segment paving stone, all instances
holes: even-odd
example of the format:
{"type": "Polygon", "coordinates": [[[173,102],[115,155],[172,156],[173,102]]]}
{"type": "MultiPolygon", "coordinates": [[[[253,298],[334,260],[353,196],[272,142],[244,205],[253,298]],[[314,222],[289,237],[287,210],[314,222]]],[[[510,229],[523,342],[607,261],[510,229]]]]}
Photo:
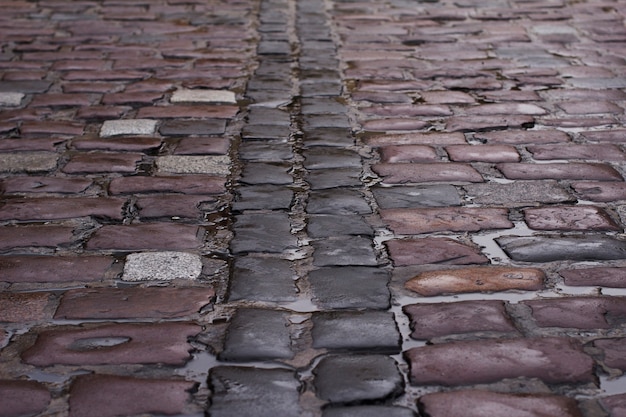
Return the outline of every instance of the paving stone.
{"type": "Polygon", "coordinates": [[[0,396],[4,399],[0,405],[0,415],[9,417],[35,415],[45,412],[51,400],[51,395],[45,385],[35,381],[17,380],[13,379],[0,380],[0,396]]]}
{"type": "Polygon", "coordinates": [[[149,250],[174,250],[197,249],[202,243],[198,236],[201,231],[194,225],[162,223],[151,223],[149,224],[121,225],[106,225],[98,229],[87,242],[86,246],[87,250],[111,250],[126,251],[149,250]]]}
{"type": "Polygon", "coordinates": [[[137,198],[135,205],[138,211],[139,218],[143,220],[165,218],[177,220],[181,218],[192,219],[199,219],[206,211],[210,211],[216,202],[215,198],[210,196],[180,195],[160,195],[156,196],[147,196],[137,198]]]}
{"type": "Polygon", "coordinates": [[[224,344],[224,349],[219,355],[220,360],[241,362],[293,358],[294,354],[291,349],[292,344],[289,326],[288,314],[282,311],[240,308],[230,322],[224,344]]]}
{"type": "Polygon", "coordinates": [[[191,402],[191,392],[194,386],[193,382],[177,379],[151,379],[112,375],[91,374],[77,376],[70,387],[69,406],[69,417],[85,417],[93,415],[93,410],[97,408],[99,416],[106,417],[113,417],[128,414],[151,414],[174,415],[184,413],[187,405],[191,402]]]}
{"type": "Polygon", "coordinates": [[[76,140],[72,141],[72,145],[75,149],[82,150],[97,150],[120,151],[130,151],[147,152],[157,150],[161,145],[161,139],[157,138],[143,137],[115,137],[105,139],[95,138],[76,140]]]}
{"type": "Polygon", "coordinates": [[[599,401],[603,408],[609,412],[613,416],[622,416],[626,407],[626,394],[619,394],[599,398],[599,401]]]}
{"type": "MultiPolygon", "coordinates": [[[[0,257],[0,269],[2,273],[2,281],[15,283],[26,282],[68,282],[75,281],[90,282],[103,280],[108,270],[114,262],[112,258],[101,256],[83,256],[79,257],[69,256],[65,257],[31,256],[6,256],[0,257]]],[[[41,229],[38,234],[42,234],[41,229]]]]}
{"type": "Polygon", "coordinates": [[[614,130],[598,130],[582,132],[581,133],[582,136],[589,141],[598,142],[613,142],[620,143],[626,141],[626,130],[616,129],[614,130]]]}
{"type": "MultiPolygon", "coordinates": [[[[42,292],[19,293],[3,292],[0,295],[0,322],[18,323],[23,322],[39,321],[50,318],[50,313],[45,311],[50,299],[50,294],[42,292]]],[[[0,266],[2,261],[0,259],[0,266]]]]}
{"type": "Polygon", "coordinates": [[[360,179],[361,171],[359,170],[344,168],[339,168],[335,169],[315,170],[309,172],[307,176],[307,180],[313,190],[317,190],[341,187],[358,187],[362,185],[360,179]]]}
{"type": "Polygon", "coordinates": [[[182,89],[174,92],[171,97],[170,101],[173,103],[197,102],[212,103],[223,103],[236,104],[236,99],[235,95],[233,92],[225,90],[202,90],[182,89]]]}
{"type": "Polygon", "coordinates": [[[341,237],[331,238],[319,241],[313,241],[311,244],[315,251],[313,256],[314,260],[313,263],[316,266],[346,266],[351,265],[374,266],[378,264],[373,248],[371,239],[358,236],[341,237]]]}
{"type": "Polygon", "coordinates": [[[525,115],[511,115],[491,116],[479,115],[477,116],[456,116],[448,118],[446,125],[446,130],[454,132],[469,132],[510,129],[519,128],[528,128],[534,126],[534,117],[525,115]]]}
{"type": "Polygon", "coordinates": [[[412,385],[433,385],[456,386],[496,382],[508,378],[537,378],[548,384],[565,383],[569,384],[593,382],[595,378],[593,371],[594,361],[582,351],[582,347],[577,340],[566,338],[538,338],[530,339],[481,340],[447,343],[409,349],[404,353],[411,365],[410,377],[412,385]]]}
{"type": "Polygon", "coordinates": [[[545,276],[541,270],[530,268],[518,268],[489,266],[491,267],[473,267],[458,269],[440,270],[424,272],[406,282],[405,287],[424,296],[434,296],[447,293],[481,292],[514,290],[541,290],[545,276]]]}
{"type": "Polygon", "coordinates": [[[120,319],[153,318],[164,319],[181,318],[198,313],[201,308],[211,303],[215,296],[215,291],[211,288],[201,288],[191,287],[187,288],[133,287],[120,288],[74,289],[65,292],[54,316],[57,319],[120,319]]]}
{"type": "Polygon", "coordinates": [[[524,210],[525,221],[531,229],[538,230],[558,230],[571,231],[575,230],[586,231],[618,231],[623,229],[603,210],[597,207],[589,206],[557,206],[555,207],[545,207],[528,209],[524,210]]]}
{"type": "Polygon", "coordinates": [[[232,205],[233,210],[237,211],[250,210],[254,209],[259,210],[268,210],[289,209],[294,198],[294,192],[281,186],[269,185],[253,185],[251,186],[244,186],[238,187],[236,191],[237,195],[235,200],[232,205]]]}
{"type": "Polygon", "coordinates": [[[421,207],[440,207],[457,206],[461,204],[461,200],[458,191],[453,185],[443,185],[423,186],[407,186],[385,187],[374,187],[371,189],[378,204],[382,209],[398,208],[421,207]]]}
{"type": "Polygon", "coordinates": [[[437,145],[441,146],[459,144],[467,144],[465,137],[461,132],[443,133],[438,132],[430,133],[419,133],[414,133],[398,134],[376,135],[365,138],[365,143],[370,146],[375,147],[409,145],[437,145]]]}
{"type": "Polygon", "coordinates": [[[516,162],[520,160],[519,154],[513,146],[503,145],[482,145],[478,146],[472,145],[453,145],[445,147],[445,149],[452,161],[459,162],[516,162]]]}
{"type": "Polygon", "coordinates": [[[517,181],[505,184],[472,184],[463,186],[472,202],[477,204],[513,207],[536,206],[542,204],[554,204],[559,203],[574,202],[575,198],[566,191],[557,181],[551,180],[545,180],[543,181],[517,181]]]}
{"type": "Polygon", "coordinates": [[[367,131],[376,132],[410,131],[419,131],[427,128],[430,124],[427,122],[410,118],[385,118],[387,119],[369,120],[362,123],[362,128],[367,131]]]}
{"type": "Polygon", "coordinates": [[[163,173],[194,174],[223,175],[224,177],[230,173],[230,158],[225,155],[201,155],[169,155],[156,158],[156,164],[158,172],[163,173]]]}
{"type": "Polygon", "coordinates": [[[334,128],[317,128],[315,129],[309,129],[304,132],[304,141],[305,145],[310,147],[317,146],[350,147],[349,146],[354,146],[355,140],[350,131],[346,129],[334,128]]]}
{"type": "Polygon", "coordinates": [[[626,159],[626,155],[617,146],[609,144],[591,144],[581,145],[569,144],[568,146],[556,145],[540,145],[526,147],[533,154],[533,158],[539,160],[565,159],[569,160],[574,159],[604,161],[613,161],[622,162],[626,159]]]}
{"type": "Polygon", "coordinates": [[[622,176],[614,169],[609,165],[594,163],[579,163],[572,162],[568,163],[548,163],[542,164],[520,163],[501,163],[496,166],[504,175],[507,179],[536,180],[546,179],[567,180],[588,180],[611,181],[623,181],[622,176]]]}
{"type": "Polygon", "coordinates": [[[32,139],[3,139],[0,143],[0,150],[5,152],[47,151],[54,152],[57,147],[65,142],[65,140],[60,138],[34,138],[32,139]]]}
{"type": "Polygon", "coordinates": [[[58,121],[30,121],[26,120],[22,122],[19,130],[22,135],[27,136],[58,136],[56,135],[65,136],[71,136],[75,137],[84,134],[85,124],[80,122],[58,121]]]}
{"type": "Polygon", "coordinates": [[[613,201],[626,200],[626,183],[622,182],[611,183],[595,182],[576,182],[572,184],[574,189],[583,199],[601,202],[609,202],[613,201]]]}
{"type": "Polygon", "coordinates": [[[513,224],[508,219],[508,210],[493,208],[449,208],[442,207],[438,208],[417,208],[405,209],[401,208],[380,210],[380,214],[383,221],[395,234],[420,234],[441,231],[477,231],[489,229],[501,229],[512,228],[513,224]]]}
{"type": "Polygon", "coordinates": [[[559,273],[563,278],[565,284],[571,286],[597,286],[621,288],[626,288],[626,268],[610,267],[596,267],[592,268],[571,269],[559,271],[559,273]]]}
{"type": "Polygon", "coordinates": [[[523,303],[531,308],[533,318],[539,327],[561,327],[583,329],[607,329],[626,318],[626,299],[621,297],[569,297],[561,298],[523,301],[523,303]]]}
{"type": "Polygon", "coordinates": [[[71,227],[61,226],[38,226],[8,226],[0,227],[0,250],[9,250],[14,248],[35,246],[54,247],[66,245],[73,241],[73,231],[71,227]]]}
{"type": "Polygon", "coordinates": [[[271,258],[239,257],[235,259],[234,267],[230,283],[229,301],[245,300],[250,301],[293,302],[297,300],[298,289],[295,284],[297,276],[292,270],[292,263],[286,260],[271,258]]]}
{"type": "Polygon", "coordinates": [[[6,153],[0,154],[0,172],[7,173],[16,173],[21,172],[32,173],[52,171],[56,169],[59,158],[59,155],[53,152],[24,152],[10,154],[6,153]]]}
{"type": "Polygon", "coordinates": [[[418,408],[431,417],[440,417],[456,415],[461,415],[469,417],[478,417],[488,415],[497,415],[503,413],[510,417],[539,417],[547,414],[556,417],[578,417],[582,415],[577,406],[577,402],[573,399],[561,396],[541,394],[529,395],[498,393],[485,391],[462,390],[462,391],[432,393],[422,396],[418,401],[418,408]]]}
{"type": "Polygon", "coordinates": [[[239,110],[238,106],[228,105],[195,105],[191,106],[185,105],[170,105],[168,106],[159,106],[143,107],[138,110],[137,117],[141,119],[166,119],[189,118],[194,118],[231,119],[235,117],[239,110]]]}
{"type": "Polygon", "coordinates": [[[201,138],[183,138],[176,146],[174,154],[179,155],[224,155],[228,154],[230,146],[230,140],[226,138],[199,137],[201,138]]]}
{"type": "Polygon", "coordinates": [[[312,335],[314,348],[319,348],[335,350],[343,350],[351,352],[357,351],[375,353],[399,353],[401,348],[401,338],[392,313],[381,311],[362,311],[358,312],[322,312],[314,313],[312,318],[313,324],[312,335]],[[338,338],[339,333],[342,337],[338,338]]]}
{"type": "Polygon", "coordinates": [[[383,178],[383,183],[388,184],[418,183],[429,182],[482,182],[483,178],[474,168],[469,165],[454,163],[380,163],[372,166],[372,170],[383,178]]]}
{"type": "Polygon", "coordinates": [[[0,82],[0,92],[7,93],[19,92],[27,94],[34,93],[42,93],[48,90],[52,84],[50,81],[36,80],[23,80],[21,81],[4,81],[0,82]]]}
{"type": "Polygon", "coordinates": [[[504,236],[495,240],[512,259],[525,262],[548,262],[560,260],[576,260],[580,261],[591,260],[602,260],[623,259],[626,248],[626,242],[609,237],[589,235],[585,236],[558,237],[538,236],[528,238],[524,237],[504,236]]]}
{"type": "Polygon", "coordinates": [[[395,104],[393,105],[378,105],[366,107],[362,107],[360,110],[364,115],[369,116],[398,117],[421,117],[419,116],[434,117],[451,116],[453,113],[448,106],[439,104],[395,104]]]}
{"type": "Polygon", "coordinates": [[[371,213],[371,209],[369,205],[365,200],[363,195],[357,190],[344,189],[340,190],[336,189],[331,190],[311,191],[307,205],[307,212],[313,214],[364,214],[371,213]]]}
{"type": "Polygon", "coordinates": [[[92,216],[118,220],[122,220],[123,216],[122,210],[125,200],[118,198],[98,197],[94,198],[88,197],[80,197],[68,199],[59,197],[42,197],[39,198],[12,199],[6,202],[0,209],[0,220],[29,220],[34,221],[63,219],[92,216]]]}
{"type": "Polygon", "coordinates": [[[600,349],[603,353],[602,361],[606,366],[622,370],[626,370],[626,363],[625,356],[626,350],[624,346],[625,338],[608,338],[606,339],[597,339],[593,341],[593,346],[600,349]]]}
{"type": "Polygon", "coordinates": [[[305,160],[303,164],[306,169],[313,170],[336,168],[361,168],[361,158],[358,153],[348,150],[325,147],[315,147],[304,151],[305,160]]]}
{"type": "Polygon", "coordinates": [[[395,361],[388,356],[370,355],[354,355],[350,356],[327,356],[322,359],[313,371],[315,376],[314,383],[318,397],[332,403],[353,403],[359,401],[368,401],[381,400],[398,395],[403,389],[403,380],[395,361]]]}
{"type": "Polygon", "coordinates": [[[127,281],[148,281],[152,280],[163,281],[169,281],[177,279],[184,279],[195,280],[199,278],[202,271],[202,261],[200,256],[191,253],[183,252],[163,251],[165,252],[155,252],[135,253],[129,254],[126,258],[122,280],[127,281]]]}
{"type": "Polygon", "coordinates": [[[256,185],[264,184],[281,185],[285,185],[293,183],[293,178],[291,174],[291,166],[283,163],[269,163],[253,162],[244,165],[240,181],[245,184],[256,185]]]}
{"type": "Polygon", "coordinates": [[[161,135],[166,136],[196,136],[219,135],[224,134],[226,127],[226,120],[222,119],[189,120],[169,119],[162,122],[158,130],[161,135]]]}
{"type": "Polygon", "coordinates": [[[473,333],[488,334],[518,334],[517,330],[511,321],[506,311],[504,302],[500,300],[488,300],[474,301],[466,301],[426,304],[415,304],[404,306],[403,311],[411,320],[410,326],[412,331],[411,337],[420,340],[427,340],[432,338],[453,335],[473,333]]]}
{"type": "Polygon", "coordinates": [[[72,365],[135,364],[152,364],[161,363],[171,365],[183,365],[189,358],[190,345],[186,342],[188,338],[201,332],[201,327],[190,323],[177,322],[175,323],[145,324],[108,324],[85,328],[78,327],[59,329],[50,329],[39,332],[37,340],[33,346],[23,352],[22,357],[25,363],[44,367],[61,364],[72,365]]]}
{"type": "Polygon", "coordinates": [[[511,145],[528,144],[564,143],[570,141],[570,139],[566,132],[558,130],[503,130],[505,131],[489,132],[482,132],[474,134],[474,138],[483,141],[488,144],[507,144],[511,145]]]}
{"type": "Polygon", "coordinates": [[[488,258],[483,255],[476,249],[452,239],[446,238],[423,238],[421,239],[410,239],[390,240],[385,243],[389,251],[390,256],[395,266],[434,264],[461,265],[488,263],[488,258]]]}
{"type": "Polygon", "coordinates": [[[132,153],[117,153],[91,152],[73,155],[68,162],[63,168],[62,171],[69,174],[88,173],[106,173],[110,172],[131,173],[135,172],[139,163],[141,162],[143,155],[132,153]]]}
{"type": "Polygon", "coordinates": [[[253,129],[270,128],[274,126],[278,126],[289,127],[291,124],[290,114],[286,111],[276,108],[256,107],[254,106],[249,109],[248,117],[247,118],[248,122],[246,127],[250,127],[253,129]]]}
{"type": "Polygon", "coordinates": [[[24,93],[16,92],[0,92],[0,107],[16,107],[20,106],[23,99],[24,99],[25,95],[24,93]]]}
{"type": "Polygon", "coordinates": [[[297,248],[297,238],[291,232],[288,216],[286,213],[266,213],[262,214],[244,214],[235,216],[235,222],[233,228],[235,235],[230,246],[233,253],[258,252],[269,252],[278,253],[297,248]]]}
{"type": "Polygon", "coordinates": [[[300,386],[294,371],[286,369],[263,369],[251,367],[233,367],[220,366],[212,368],[209,372],[209,383],[212,391],[211,404],[208,410],[213,417],[230,417],[235,409],[239,417],[273,417],[278,415],[286,417],[297,417],[302,415],[302,411],[298,402],[300,386]]]}
{"type": "Polygon", "coordinates": [[[244,160],[262,161],[271,162],[279,162],[293,159],[294,154],[291,147],[286,140],[258,140],[253,142],[251,141],[241,143],[239,147],[239,157],[244,160]]]}
{"type": "Polygon", "coordinates": [[[127,120],[108,120],[104,122],[100,131],[100,137],[107,137],[123,135],[151,135],[155,133],[158,122],[156,120],[142,119],[131,119],[127,120]]]}
{"type": "Polygon", "coordinates": [[[378,405],[361,405],[363,406],[340,407],[324,408],[322,412],[322,417],[375,417],[383,415],[389,417],[415,417],[415,413],[411,409],[402,407],[378,405]]]}
{"type": "Polygon", "coordinates": [[[373,236],[374,232],[371,226],[366,223],[363,217],[354,215],[323,215],[313,215],[309,216],[307,224],[307,230],[310,237],[315,238],[319,238],[335,236],[350,235],[373,236]]]}
{"type": "Polygon", "coordinates": [[[278,124],[279,120],[276,124],[268,124],[269,120],[263,123],[255,124],[247,124],[242,131],[242,137],[245,142],[273,139],[288,139],[291,135],[291,129],[289,125],[278,124]]]}
{"type": "Polygon", "coordinates": [[[151,192],[163,193],[201,194],[201,195],[221,193],[225,191],[225,179],[220,177],[203,175],[187,175],[183,176],[154,176],[150,177],[142,176],[136,176],[120,177],[112,179],[109,186],[109,192],[114,195],[124,194],[145,193],[153,193],[151,192]]]}
{"type": "Polygon", "coordinates": [[[382,162],[391,163],[414,162],[428,162],[439,161],[440,159],[433,147],[423,145],[403,145],[399,146],[387,146],[380,148],[381,160],[382,162]]]}

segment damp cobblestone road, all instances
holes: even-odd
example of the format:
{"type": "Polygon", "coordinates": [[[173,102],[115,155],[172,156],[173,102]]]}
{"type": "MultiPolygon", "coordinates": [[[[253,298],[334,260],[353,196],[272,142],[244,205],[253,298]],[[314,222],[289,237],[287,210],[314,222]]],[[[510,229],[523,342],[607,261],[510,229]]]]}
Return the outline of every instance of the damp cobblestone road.
{"type": "Polygon", "coordinates": [[[612,0],[223,0],[0,0],[0,417],[18,416],[412,417],[622,417],[626,415],[626,205],[626,128],[626,3],[612,0]]]}

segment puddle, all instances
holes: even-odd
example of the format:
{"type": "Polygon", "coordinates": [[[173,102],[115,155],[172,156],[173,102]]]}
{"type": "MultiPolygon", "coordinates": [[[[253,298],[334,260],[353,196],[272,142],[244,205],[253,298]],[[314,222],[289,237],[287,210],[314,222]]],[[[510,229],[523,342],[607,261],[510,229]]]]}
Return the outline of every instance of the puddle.
{"type": "Polygon", "coordinates": [[[604,376],[600,376],[600,382],[601,396],[606,396],[622,394],[626,394],[626,375],[619,377],[615,378],[611,378],[604,376]]]}
{"type": "Polygon", "coordinates": [[[488,257],[493,264],[503,264],[508,263],[509,258],[499,245],[496,243],[495,239],[504,236],[512,235],[519,236],[533,236],[534,231],[528,228],[524,222],[514,222],[514,228],[500,230],[489,233],[484,233],[472,236],[473,242],[480,246],[484,255],[488,257]]]}

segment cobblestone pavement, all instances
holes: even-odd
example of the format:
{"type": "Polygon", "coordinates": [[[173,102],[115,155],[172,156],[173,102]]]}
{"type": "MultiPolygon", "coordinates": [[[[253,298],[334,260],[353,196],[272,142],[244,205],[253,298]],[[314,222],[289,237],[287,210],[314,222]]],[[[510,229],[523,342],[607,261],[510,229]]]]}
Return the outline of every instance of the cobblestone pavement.
{"type": "Polygon", "coordinates": [[[224,0],[0,0],[0,416],[135,416],[486,417],[626,417],[626,264],[625,209],[626,3],[612,0],[224,0]]]}

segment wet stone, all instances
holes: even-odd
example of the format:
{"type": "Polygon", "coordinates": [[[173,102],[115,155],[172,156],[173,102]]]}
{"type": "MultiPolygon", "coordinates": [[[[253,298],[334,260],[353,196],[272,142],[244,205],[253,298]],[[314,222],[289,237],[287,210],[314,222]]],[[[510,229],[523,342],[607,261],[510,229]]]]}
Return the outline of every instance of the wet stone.
{"type": "Polygon", "coordinates": [[[104,122],[100,131],[100,137],[107,137],[123,135],[150,135],[155,133],[158,122],[156,120],[144,119],[134,119],[130,120],[108,120],[104,122]]]}
{"type": "Polygon", "coordinates": [[[174,119],[174,120],[164,120],[159,128],[159,133],[164,136],[186,136],[190,135],[195,136],[220,135],[224,134],[226,127],[226,120],[222,119],[187,120],[179,120],[174,119]]]}
{"type": "Polygon", "coordinates": [[[239,149],[239,155],[241,159],[246,160],[274,162],[289,160],[294,157],[291,146],[287,141],[273,140],[268,141],[264,140],[260,141],[246,142],[241,143],[239,149]]]}
{"type": "Polygon", "coordinates": [[[612,338],[610,339],[597,339],[593,341],[593,346],[602,350],[603,354],[603,362],[606,366],[622,370],[626,370],[626,338],[612,338]]]}
{"type": "Polygon", "coordinates": [[[619,416],[623,414],[624,410],[626,410],[626,394],[619,394],[610,396],[602,397],[599,400],[603,408],[609,411],[611,416],[619,416]]]}
{"type": "Polygon", "coordinates": [[[394,354],[399,352],[401,348],[401,339],[392,313],[381,311],[361,311],[359,312],[320,312],[313,315],[313,324],[312,335],[314,348],[322,348],[334,350],[339,350],[394,354]]]}
{"type": "Polygon", "coordinates": [[[402,145],[400,146],[387,146],[380,148],[381,160],[383,162],[391,163],[414,162],[421,162],[438,161],[440,159],[436,152],[432,147],[424,145],[402,145]]]}
{"type": "Polygon", "coordinates": [[[293,178],[290,172],[290,166],[280,163],[265,163],[255,162],[253,163],[248,163],[244,165],[242,175],[240,181],[245,184],[256,185],[262,184],[285,185],[293,183],[293,178]]]}
{"type": "Polygon", "coordinates": [[[301,110],[303,114],[320,114],[337,113],[346,111],[346,106],[338,101],[334,98],[318,97],[320,98],[303,98],[301,102],[301,110]]]}
{"type": "Polygon", "coordinates": [[[297,248],[297,238],[291,232],[289,219],[287,213],[269,213],[265,214],[244,214],[235,216],[235,222],[233,228],[235,236],[231,242],[231,249],[234,254],[248,252],[268,252],[279,253],[291,249],[297,248]]]}
{"type": "Polygon", "coordinates": [[[371,226],[367,224],[363,217],[355,215],[343,215],[322,214],[318,215],[311,215],[308,219],[307,230],[311,238],[319,238],[335,236],[350,235],[373,236],[374,232],[371,226]]]}
{"type": "Polygon", "coordinates": [[[424,207],[440,207],[457,206],[461,204],[461,200],[458,191],[454,186],[448,185],[436,185],[432,186],[407,186],[385,187],[373,187],[372,191],[379,206],[384,209],[393,208],[424,207]]]}
{"type": "MultiPolygon", "coordinates": [[[[247,117],[248,123],[245,129],[252,126],[260,131],[262,127],[270,130],[272,126],[278,126],[289,127],[291,124],[290,114],[283,110],[275,108],[258,107],[252,106],[247,117]]],[[[289,131],[287,128],[287,136],[289,136],[289,131]]]]}
{"type": "Polygon", "coordinates": [[[583,199],[600,202],[608,202],[626,200],[626,183],[622,182],[609,183],[597,182],[577,182],[572,185],[577,194],[579,194],[583,199]]]}
{"type": "Polygon", "coordinates": [[[319,241],[313,241],[311,245],[315,248],[313,265],[317,266],[346,266],[351,265],[374,266],[378,264],[373,248],[371,239],[358,236],[350,236],[346,237],[341,237],[331,238],[319,241]]]}
{"type": "Polygon", "coordinates": [[[122,220],[123,216],[122,208],[126,200],[119,198],[98,197],[94,198],[80,198],[42,197],[40,198],[10,199],[0,209],[0,220],[35,220],[33,221],[64,219],[91,216],[118,220],[122,220]]]}
{"type": "Polygon", "coordinates": [[[197,138],[183,138],[176,146],[174,154],[179,155],[224,155],[228,154],[230,144],[230,140],[226,138],[201,137],[197,138]]]}
{"type": "Polygon", "coordinates": [[[538,230],[560,230],[569,231],[573,230],[586,231],[617,231],[622,230],[608,214],[603,210],[597,207],[589,206],[562,206],[560,207],[549,207],[526,209],[524,212],[526,222],[531,229],[538,230]]]}
{"type": "Polygon", "coordinates": [[[365,200],[363,195],[357,190],[345,189],[330,189],[332,190],[315,191],[311,192],[307,206],[307,212],[313,214],[364,214],[371,213],[371,209],[369,205],[365,200]]]}
{"type": "Polygon", "coordinates": [[[0,172],[7,173],[28,172],[26,173],[44,172],[56,169],[59,158],[59,155],[53,152],[22,152],[24,153],[0,154],[0,172]]]}
{"type": "Polygon", "coordinates": [[[177,279],[184,279],[193,280],[198,279],[202,271],[202,264],[201,257],[197,255],[185,252],[164,251],[166,252],[159,252],[132,253],[127,256],[122,277],[123,281],[169,281],[177,279]]]}
{"type": "Polygon", "coordinates": [[[550,204],[572,202],[576,199],[554,180],[546,180],[544,181],[518,181],[506,184],[472,184],[463,186],[473,203],[488,205],[502,205],[508,207],[512,207],[535,206],[541,204],[550,204]]]}
{"type": "Polygon", "coordinates": [[[307,180],[313,190],[326,189],[340,187],[357,187],[362,185],[360,179],[361,171],[355,169],[340,168],[336,169],[314,170],[308,173],[307,180]]]}
{"type": "Polygon", "coordinates": [[[512,145],[529,144],[560,143],[570,142],[569,136],[565,132],[558,130],[504,130],[506,131],[488,132],[481,132],[474,135],[475,139],[482,141],[488,144],[508,144],[512,145]]]}
{"type": "Polygon", "coordinates": [[[489,263],[488,258],[481,254],[479,250],[449,238],[424,238],[420,239],[410,239],[390,240],[385,243],[389,251],[390,256],[395,266],[434,264],[458,265],[479,264],[489,263]]]}
{"type": "Polygon", "coordinates": [[[600,267],[596,268],[588,268],[574,269],[559,271],[559,273],[563,278],[565,284],[571,286],[598,286],[620,288],[626,288],[626,268],[600,267]]]}
{"type": "Polygon", "coordinates": [[[427,164],[417,163],[383,163],[372,166],[373,171],[382,177],[385,184],[419,183],[426,182],[482,182],[483,178],[474,168],[468,165],[456,163],[431,163],[427,164]]]}
{"type": "Polygon", "coordinates": [[[6,256],[0,257],[0,281],[16,283],[25,282],[69,282],[76,281],[87,282],[100,281],[104,279],[114,260],[108,257],[100,256],[69,256],[65,257],[31,256],[6,256]]]}
{"type": "Polygon", "coordinates": [[[396,363],[391,357],[375,355],[354,355],[352,356],[328,356],[322,359],[313,371],[315,376],[314,383],[318,397],[332,403],[351,403],[359,401],[368,401],[381,400],[398,395],[403,389],[403,379],[397,367],[396,363]]]}
{"type": "Polygon", "coordinates": [[[156,151],[161,145],[161,138],[145,137],[116,137],[114,138],[105,138],[107,139],[97,138],[81,139],[72,141],[72,145],[75,149],[82,150],[97,150],[120,151],[130,151],[145,152],[156,151]]]}
{"type": "Polygon", "coordinates": [[[243,308],[238,310],[230,322],[224,344],[224,349],[219,355],[220,360],[240,362],[279,359],[291,359],[294,355],[291,349],[291,343],[288,315],[280,311],[243,308]]]}
{"type": "Polygon", "coordinates": [[[496,166],[504,175],[507,179],[536,180],[549,179],[562,180],[588,180],[611,181],[623,181],[622,177],[615,169],[608,165],[603,164],[585,163],[548,163],[542,164],[520,163],[501,163],[496,166]]]}
{"type": "Polygon", "coordinates": [[[313,170],[335,168],[361,168],[361,158],[359,154],[353,151],[327,147],[315,147],[304,151],[304,157],[305,155],[304,167],[307,169],[313,170]]]}
{"type": "Polygon", "coordinates": [[[177,195],[154,195],[150,196],[142,196],[136,199],[135,206],[138,211],[138,217],[143,220],[164,218],[171,219],[199,219],[203,213],[211,210],[216,204],[216,200],[213,196],[177,195]]]}
{"type": "Polygon", "coordinates": [[[186,194],[215,194],[225,191],[225,179],[219,177],[195,174],[197,175],[175,176],[154,176],[150,177],[142,176],[134,176],[113,178],[109,186],[109,190],[111,194],[123,194],[146,193],[155,192],[159,193],[166,192],[186,194]]]}
{"type": "Polygon", "coordinates": [[[254,301],[287,302],[292,302],[297,300],[297,289],[295,283],[297,277],[291,269],[291,263],[285,260],[272,258],[239,257],[235,259],[232,278],[230,284],[229,301],[237,301],[241,300],[254,301]]]}
{"type": "Polygon", "coordinates": [[[541,236],[527,237],[507,236],[495,239],[502,248],[513,260],[527,262],[548,262],[560,260],[575,260],[582,261],[623,259],[626,255],[626,242],[611,237],[588,235],[590,236],[555,237],[541,236]]]}
{"type": "Polygon", "coordinates": [[[377,405],[366,405],[362,406],[342,407],[323,408],[322,417],[377,417],[381,416],[392,417],[414,417],[417,415],[410,409],[401,407],[377,405]]]}
{"type": "Polygon", "coordinates": [[[309,147],[318,146],[345,147],[353,146],[355,141],[354,138],[348,129],[334,128],[318,128],[314,129],[307,129],[304,133],[304,144],[309,147]]]}
{"type": "Polygon", "coordinates": [[[133,173],[142,159],[143,154],[127,153],[119,153],[92,152],[73,155],[65,166],[63,167],[62,171],[69,174],[88,173],[106,173],[110,172],[129,173],[133,173]]]}
{"type": "Polygon", "coordinates": [[[556,327],[586,329],[607,329],[626,318],[626,299],[621,297],[568,297],[566,298],[547,299],[523,301],[523,303],[531,308],[533,317],[539,327],[556,327]]]}
{"type": "Polygon", "coordinates": [[[236,191],[237,195],[232,205],[233,210],[237,211],[250,210],[266,210],[289,209],[294,197],[294,192],[281,186],[267,185],[254,185],[252,186],[244,186],[238,187],[236,191]]]}
{"type": "Polygon", "coordinates": [[[3,400],[0,403],[0,415],[10,417],[37,415],[44,412],[48,406],[51,400],[51,395],[47,388],[42,384],[35,381],[17,380],[13,379],[9,380],[4,380],[0,379],[0,396],[3,400]]]}
{"type": "Polygon", "coordinates": [[[626,155],[617,146],[609,144],[595,144],[579,145],[569,144],[568,146],[556,145],[546,145],[530,146],[526,148],[533,154],[534,159],[542,160],[565,159],[579,159],[587,161],[591,160],[602,161],[615,161],[622,162],[626,159],[626,155]]]}
{"type": "Polygon", "coordinates": [[[300,385],[293,371],[285,369],[264,369],[249,367],[233,367],[219,366],[211,369],[209,373],[209,383],[212,392],[211,403],[208,411],[212,417],[231,417],[234,409],[239,417],[273,417],[277,416],[292,417],[298,417],[303,414],[298,403],[300,385]]]}
{"type": "Polygon", "coordinates": [[[173,103],[191,103],[195,102],[210,103],[223,103],[236,104],[236,99],[235,95],[233,92],[225,90],[212,90],[190,89],[182,89],[174,92],[171,97],[170,101],[173,103]]]}
{"type": "Polygon", "coordinates": [[[197,174],[220,175],[227,176],[230,171],[230,157],[223,155],[216,156],[212,155],[169,155],[156,158],[156,164],[158,172],[163,173],[197,174]]]}
{"type": "MultiPolygon", "coordinates": [[[[245,142],[272,139],[286,139],[290,137],[291,133],[291,129],[289,125],[277,124],[247,124],[242,131],[242,137],[245,142]]],[[[264,122],[268,123],[269,121],[264,122]]]]}
{"type": "Polygon", "coordinates": [[[201,245],[199,228],[195,225],[162,223],[147,223],[145,224],[123,225],[106,225],[97,230],[91,237],[85,246],[89,250],[101,250],[105,249],[125,251],[150,250],[173,250],[196,249],[201,245]]]}
{"type": "Polygon", "coordinates": [[[49,314],[46,313],[46,308],[48,304],[50,297],[48,293],[39,292],[23,293],[0,292],[0,322],[8,322],[15,323],[35,321],[39,321],[48,318],[49,314]]]}

